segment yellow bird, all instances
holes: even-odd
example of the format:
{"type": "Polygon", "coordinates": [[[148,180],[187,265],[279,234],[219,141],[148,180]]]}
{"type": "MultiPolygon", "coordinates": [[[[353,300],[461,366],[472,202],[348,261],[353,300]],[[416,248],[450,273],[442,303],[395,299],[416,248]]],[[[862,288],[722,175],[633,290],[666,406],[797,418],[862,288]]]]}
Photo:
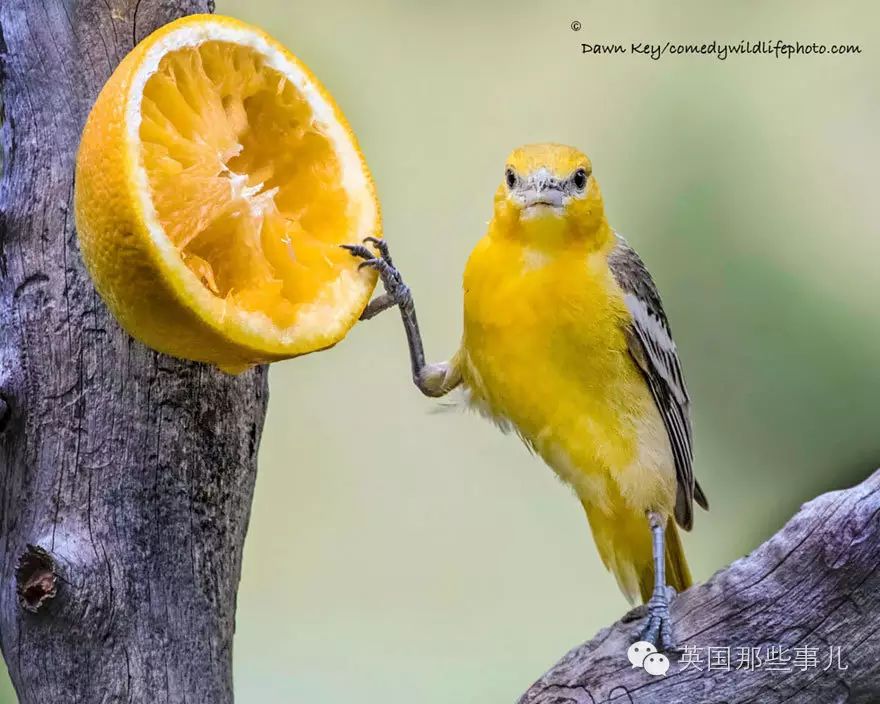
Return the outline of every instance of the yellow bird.
{"type": "Polygon", "coordinates": [[[693,476],[689,401],[676,348],[656,287],[640,258],[608,224],[600,189],[588,157],[576,149],[554,143],[523,146],[511,153],[494,200],[494,215],[487,232],[470,255],[464,275],[464,326],[460,349],[448,362],[426,364],[411,294],[381,240],[367,238],[379,252],[359,244],[345,247],[380,272],[386,292],[370,303],[361,318],[368,319],[391,306],[399,306],[411,351],[413,381],[423,393],[436,398],[462,385],[469,403],[504,429],[513,429],[576,493],[584,507],[601,558],[631,603],[640,597],[648,604],[648,618],[640,637],[668,650],[674,646],[669,617],[667,584],[680,592],[692,583],[676,526],[691,529],[694,501],[708,509],[706,498],[693,476]]]}

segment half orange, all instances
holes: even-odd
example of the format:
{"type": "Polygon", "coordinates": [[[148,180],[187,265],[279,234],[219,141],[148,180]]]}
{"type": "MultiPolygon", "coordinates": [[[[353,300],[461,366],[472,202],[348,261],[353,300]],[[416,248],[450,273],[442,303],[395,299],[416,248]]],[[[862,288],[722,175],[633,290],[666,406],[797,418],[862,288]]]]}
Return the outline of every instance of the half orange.
{"type": "Polygon", "coordinates": [[[380,211],[372,179],[353,133],[331,96],[301,62],[265,32],[228,17],[197,14],[169,24],[145,39],[123,60],[101,92],[85,126],[76,164],[75,212],[82,253],[97,288],[116,318],[132,335],[157,350],[180,357],[213,363],[229,371],[326,348],[338,342],[356,321],[375,287],[376,272],[357,269],[357,261],[337,245],[381,235],[380,211]]]}

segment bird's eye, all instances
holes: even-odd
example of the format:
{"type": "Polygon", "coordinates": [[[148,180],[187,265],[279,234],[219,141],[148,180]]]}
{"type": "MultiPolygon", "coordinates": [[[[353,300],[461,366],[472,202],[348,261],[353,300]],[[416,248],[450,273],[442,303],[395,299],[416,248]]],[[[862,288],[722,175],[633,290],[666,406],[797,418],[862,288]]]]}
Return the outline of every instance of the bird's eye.
{"type": "Polygon", "coordinates": [[[516,174],[513,169],[509,168],[505,172],[505,180],[507,187],[511,189],[515,186],[517,182],[517,178],[516,174]]]}
{"type": "Polygon", "coordinates": [[[586,186],[588,175],[585,169],[582,168],[577,170],[574,174],[572,179],[575,186],[578,190],[583,190],[586,186]]]}

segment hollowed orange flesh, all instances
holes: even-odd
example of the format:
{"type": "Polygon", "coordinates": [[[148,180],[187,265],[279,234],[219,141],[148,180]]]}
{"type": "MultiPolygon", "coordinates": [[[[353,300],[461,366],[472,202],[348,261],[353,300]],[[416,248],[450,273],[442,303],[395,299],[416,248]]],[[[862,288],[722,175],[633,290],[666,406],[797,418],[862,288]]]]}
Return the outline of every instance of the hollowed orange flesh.
{"type": "Polygon", "coordinates": [[[189,268],[212,294],[241,309],[263,313],[281,328],[292,325],[302,307],[314,302],[350,261],[348,253],[337,247],[353,229],[337,153],[315,122],[312,108],[284,75],[266,65],[259,55],[244,46],[211,40],[196,47],[178,49],[164,56],[144,88],[140,133],[142,157],[159,222],[189,268]]]}

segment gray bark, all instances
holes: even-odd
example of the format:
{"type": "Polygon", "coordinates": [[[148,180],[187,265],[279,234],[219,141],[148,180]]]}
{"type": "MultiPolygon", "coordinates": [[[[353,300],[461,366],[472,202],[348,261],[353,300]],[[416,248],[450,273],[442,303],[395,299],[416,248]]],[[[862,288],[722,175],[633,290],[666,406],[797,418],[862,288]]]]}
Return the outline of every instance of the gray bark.
{"type": "Polygon", "coordinates": [[[880,697],[880,471],[853,489],[825,494],[805,505],[787,525],[760,548],[675,598],[671,609],[682,654],[670,656],[671,666],[667,676],[654,676],[631,666],[625,653],[637,634],[644,607],[636,609],[586,643],[572,650],[521,697],[520,704],[654,704],[746,704],[876,704],[880,697]],[[731,648],[730,670],[709,668],[710,648],[731,648]],[[771,647],[786,648],[778,652],[791,671],[769,669],[766,656],[771,647]],[[742,648],[761,648],[762,665],[749,668],[742,648]],[[808,659],[814,648],[818,661],[814,667],[808,659]],[[839,666],[833,650],[840,654],[839,666]]]}
{"type": "Polygon", "coordinates": [[[170,359],[146,349],[121,331],[98,298],[80,260],[72,213],[73,171],[80,130],[102,84],[131,47],[155,28],[183,14],[213,10],[209,0],[0,0],[0,93],[5,111],[2,128],[3,174],[0,183],[0,565],[0,644],[21,702],[232,702],[231,659],[236,593],[256,471],[256,457],[267,400],[266,371],[260,367],[234,378],[205,365],[170,359]]]}

